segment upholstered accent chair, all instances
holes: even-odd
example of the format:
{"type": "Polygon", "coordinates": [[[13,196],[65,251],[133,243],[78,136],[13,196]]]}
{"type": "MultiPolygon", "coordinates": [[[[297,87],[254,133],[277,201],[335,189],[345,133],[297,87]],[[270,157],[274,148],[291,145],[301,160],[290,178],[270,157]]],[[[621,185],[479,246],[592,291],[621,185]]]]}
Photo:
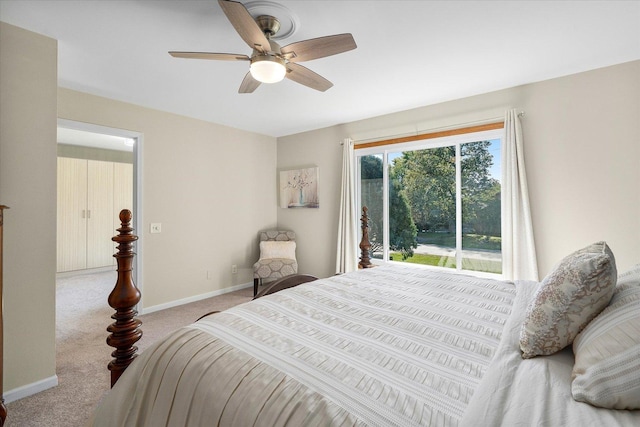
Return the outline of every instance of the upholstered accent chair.
{"type": "Polygon", "coordinates": [[[283,230],[268,230],[259,232],[260,258],[253,266],[254,272],[254,296],[257,294],[258,286],[266,282],[297,273],[298,267],[295,254],[296,244],[295,240],[296,236],[295,232],[283,230]]]}

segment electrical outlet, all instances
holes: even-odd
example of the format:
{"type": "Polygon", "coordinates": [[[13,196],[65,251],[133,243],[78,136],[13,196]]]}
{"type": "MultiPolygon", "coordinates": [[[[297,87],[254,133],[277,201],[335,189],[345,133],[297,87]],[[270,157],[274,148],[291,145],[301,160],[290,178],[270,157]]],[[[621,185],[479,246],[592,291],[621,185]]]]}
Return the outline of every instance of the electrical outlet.
{"type": "Polygon", "coordinates": [[[212,278],[212,272],[209,270],[208,269],[206,273],[207,279],[207,280],[211,280],[212,278]]]}
{"type": "Polygon", "coordinates": [[[161,233],[161,223],[151,223],[150,226],[150,233],[161,233]]]}
{"type": "Polygon", "coordinates": [[[238,273],[237,264],[236,266],[235,264],[231,266],[231,272],[232,274],[236,274],[238,273]]]}

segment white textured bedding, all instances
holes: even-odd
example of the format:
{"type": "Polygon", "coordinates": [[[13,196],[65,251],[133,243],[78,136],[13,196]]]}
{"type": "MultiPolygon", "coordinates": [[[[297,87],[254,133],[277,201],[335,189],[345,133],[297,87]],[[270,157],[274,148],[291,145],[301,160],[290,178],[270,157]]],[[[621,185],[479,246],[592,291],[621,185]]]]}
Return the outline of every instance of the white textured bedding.
{"type": "Polygon", "coordinates": [[[374,426],[457,425],[496,351],[503,327],[510,314],[516,291],[512,283],[435,272],[410,266],[384,266],[316,281],[274,294],[208,317],[172,334],[137,358],[99,407],[92,424],[96,426],[185,426],[216,425],[235,426],[370,425],[374,426]]]}
{"type": "Polygon", "coordinates": [[[526,304],[535,290],[536,283],[518,284],[431,271],[406,265],[378,267],[316,281],[274,294],[209,317],[175,332],[139,356],[100,405],[91,424],[95,426],[348,426],[369,425],[373,426],[538,425],[636,425],[637,412],[601,410],[571,400],[568,376],[574,361],[571,353],[523,361],[519,354],[517,336],[526,304]]]}
{"type": "Polygon", "coordinates": [[[513,308],[513,313],[504,328],[502,341],[494,360],[476,391],[460,425],[477,427],[512,426],[576,426],[580,427],[599,426],[640,426],[640,411],[615,410],[598,408],[586,403],[575,401],[571,395],[571,372],[574,365],[574,356],[570,346],[553,355],[526,359],[522,359],[519,344],[519,337],[527,306],[539,285],[534,282],[517,284],[518,293],[513,308]]]}

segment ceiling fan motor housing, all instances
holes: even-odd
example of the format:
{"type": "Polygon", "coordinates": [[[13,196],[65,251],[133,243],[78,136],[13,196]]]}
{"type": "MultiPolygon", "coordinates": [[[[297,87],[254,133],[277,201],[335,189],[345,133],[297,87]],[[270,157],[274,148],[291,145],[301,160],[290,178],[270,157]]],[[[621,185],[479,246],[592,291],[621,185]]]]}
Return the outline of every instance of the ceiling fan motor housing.
{"type": "Polygon", "coordinates": [[[275,36],[280,29],[280,23],[277,18],[267,15],[261,15],[256,18],[255,19],[258,25],[268,39],[269,38],[275,36]]]}

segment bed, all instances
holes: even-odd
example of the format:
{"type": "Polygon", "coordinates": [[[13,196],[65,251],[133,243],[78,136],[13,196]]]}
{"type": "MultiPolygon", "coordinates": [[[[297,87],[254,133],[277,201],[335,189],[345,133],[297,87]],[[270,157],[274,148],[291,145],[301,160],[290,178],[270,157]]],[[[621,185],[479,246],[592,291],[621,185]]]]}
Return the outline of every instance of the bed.
{"type": "MultiPolygon", "coordinates": [[[[572,393],[572,372],[576,363],[571,345],[550,355],[525,353],[522,333],[546,282],[511,282],[431,270],[405,264],[383,265],[312,281],[308,277],[299,285],[290,283],[273,293],[267,291],[252,301],[206,317],[172,333],[135,358],[94,412],[90,426],[280,426],[349,426],[608,425],[640,425],[640,410],[607,409],[574,400],[572,393]]],[[[636,269],[624,294],[614,295],[615,289],[597,277],[597,289],[604,288],[589,304],[603,306],[587,322],[598,322],[597,314],[609,309],[611,295],[626,304],[631,294],[631,312],[622,316],[634,322],[638,315],[635,289],[640,287],[640,268],[636,269]]],[[[622,404],[632,408],[640,386],[634,378],[624,385],[626,396],[622,404]]],[[[588,252],[576,255],[600,262],[609,254],[588,252]]],[[[127,318],[131,337],[140,325],[127,318]]],[[[607,275],[617,274],[609,263],[607,275]]],[[[639,347],[629,350],[640,358],[639,347]]]]}

